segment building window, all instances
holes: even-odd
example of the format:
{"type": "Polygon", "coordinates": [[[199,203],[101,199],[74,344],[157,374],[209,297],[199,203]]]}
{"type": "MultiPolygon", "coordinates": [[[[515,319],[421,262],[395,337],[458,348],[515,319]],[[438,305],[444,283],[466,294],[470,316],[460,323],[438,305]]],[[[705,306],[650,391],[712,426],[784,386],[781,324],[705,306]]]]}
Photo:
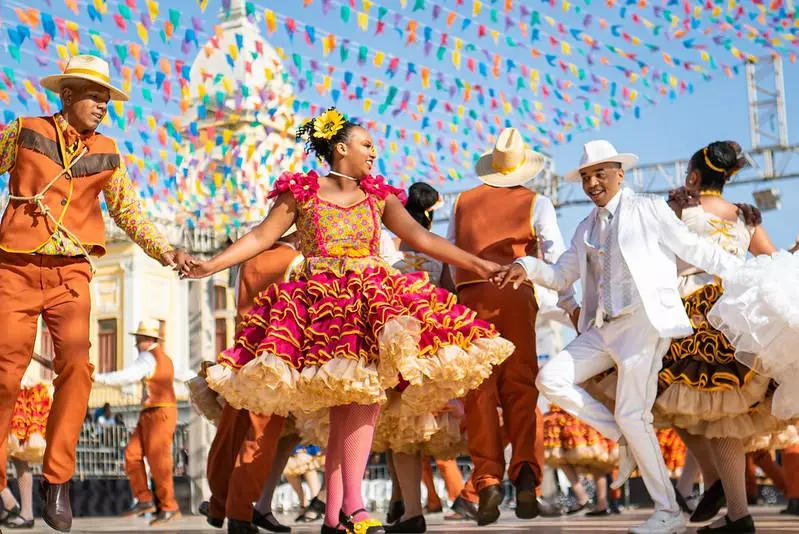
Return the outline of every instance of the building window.
{"type": "Polygon", "coordinates": [[[217,311],[222,311],[227,309],[227,287],[218,285],[214,289],[214,309],[217,311]]]}
{"type": "Polygon", "coordinates": [[[118,336],[117,319],[104,319],[98,321],[99,333],[99,351],[98,372],[103,373],[117,371],[117,348],[118,336]]]}
{"type": "Polygon", "coordinates": [[[217,318],[215,324],[215,342],[216,354],[221,353],[227,346],[227,320],[224,318],[217,318]]]}

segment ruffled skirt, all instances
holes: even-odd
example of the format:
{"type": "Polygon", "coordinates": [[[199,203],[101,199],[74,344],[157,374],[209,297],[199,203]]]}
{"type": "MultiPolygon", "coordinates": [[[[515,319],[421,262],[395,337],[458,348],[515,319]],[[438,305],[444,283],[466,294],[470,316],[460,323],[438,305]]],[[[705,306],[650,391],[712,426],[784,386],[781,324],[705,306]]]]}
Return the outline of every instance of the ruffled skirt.
{"type": "MultiPolygon", "coordinates": [[[[659,375],[658,394],[653,411],[656,426],[660,428],[677,427],[708,438],[742,438],[746,450],[758,450],[759,444],[785,441],[781,437],[792,421],[776,417],[772,411],[772,398],[776,385],[774,381],[746,366],[736,359],[736,348],[725,335],[712,326],[709,317],[726,295],[718,284],[706,284],[682,299],[695,333],[687,337],[673,340],[663,360],[663,367],[659,375]]],[[[615,371],[592,385],[592,392],[598,392],[599,399],[612,401],[615,396],[617,375],[615,371]]]]}
{"type": "Polygon", "coordinates": [[[40,383],[30,387],[24,387],[19,390],[12,415],[8,440],[8,452],[9,456],[31,463],[41,463],[46,447],[45,437],[46,427],[51,405],[51,398],[49,387],[45,384],[40,383]]]}
{"type": "Polygon", "coordinates": [[[618,463],[618,445],[612,440],[606,438],[593,428],[555,405],[550,405],[550,411],[544,415],[544,438],[545,456],[547,464],[553,467],[568,465],[579,466],[609,471],[618,463]]]}
{"type": "Polygon", "coordinates": [[[291,456],[287,462],[283,472],[284,476],[301,476],[308,472],[324,470],[325,459],[325,455],[319,447],[311,445],[302,445],[295,448],[291,456]]]}
{"type": "Polygon", "coordinates": [[[782,250],[771,256],[759,256],[748,261],[731,276],[724,281],[725,292],[708,315],[709,322],[724,334],[736,348],[735,356],[737,360],[760,374],[773,379],[779,384],[774,392],[771,413],[778,418],[787,419],[799,417],[799,390],[796,386],[799,381],[799,353],[796,349],[799,344],[799,256],[782,250]]]}
{"type": "Polygon", "coordinates": [[[244,319],[234,346],[220,355],[219,364],[207,369],[207,384],[235,407],[248,409],[256,413],[311,414],[337,405],[385,403],[386,391],[401,385],[403,406],[412,413],[421,415],[443,407],[452,399],[462,397],[488,377],[493,367],[506,359],[513,351],[513,344],[499,337],[491,325],[478,319],[472,310],[457,304],[453,295],[430,284],[425,273],[400,274],[392,269],[373,265],[359,271],[349,270],[340,277],[330,272],[299,273],[294,281],[273,285],[256,297],[251,313],[244,319]]]}

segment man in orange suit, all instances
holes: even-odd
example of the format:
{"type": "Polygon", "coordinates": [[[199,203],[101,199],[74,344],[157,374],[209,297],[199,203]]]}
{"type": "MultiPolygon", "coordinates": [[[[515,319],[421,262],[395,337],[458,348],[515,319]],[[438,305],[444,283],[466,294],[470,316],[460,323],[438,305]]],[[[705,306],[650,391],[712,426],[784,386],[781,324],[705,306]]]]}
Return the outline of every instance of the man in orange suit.
{"type": "MultiPolygon", "coordinates": [[[[258,534],[258,526],[273,532],[290,532],[289,528],[279,524],[271,513],[261,513],[253,509],[252,503],[257,500],[273,465],[285,420],[282,416],[254,414],[246,410],[237,410],[228,404],[224,407],[213,443],[208,455],[207,476],[212,494],[207,506],[204,502],[201,510],[211,525],[220,528],[227,516],[229,534],[258,534]]],[[[284,236],[283,240],[267,251],[244,263],[241,267],[238,286],[237,309],[237,322],[239,325],[252,306],[254,298],[271,284],[285,281],[295,265],[303,258],[290,243],[290,239],[284,236]]]]}
{"type": "MultiPolygon", "coordinates": [[[[539,515],[536,488],[542,482],[543,456],[535,452],[543,448],[536,413],[538,395],[535,384],[538,370],[535,331],[537,304],[531,283],[518,291],[502,289],[472,273],[456,268],[454,278],[460,302],[476,311],[478,317],[494,324],[501,335],[515,344],[515,351],[481,386],[466,396],[465,408],[468,443],[474,469],[470,480],[480,497],[476,516],[479,525],[491,524],[499,518],[502,499],[501,484],[505,471],[504,447],[497,407],[502,409],[505,430],[513,449],[507,475],[516,486],[516,515],[526,520],[539,515]]],[[[527,148],[518,129],[510,128],[501,131],[493,151],[482,156],[474,169],[483,184],[461,194],[455,204],[448,237],[459,247],[482,258],[500,263],[535,254],[539,242],[543,243],[545,259],[553,263],[565,249],[551,200],[522,186],[544,170],[543,157],[527,148]]],[[[465,498],[456,503],[467,513],[465,498]]],[[[569,291],[572,308],[577,307],[569,291]]]]}
{"type": "MultiPolygon", "coordinates": [[[[95,131],[106,115],[109,100],[127,101],[125,93],[110,84],[108,63],[96,56],[80,55],[70,59],[63,74],[42,78],[42,87],[60,94],[62,110],[50,117],[21,117],[0,130],[0,174],[9,173],[9,201],[0,223],[0,323],[5,327],[0,338],[0,435],[7,435],[19,383],[31,359],[40,315],[48,327],[54,342],[55,391],[47,428],[41,492],[44,500],[43,520],[56,531],[69,532],[73,521],[68,486],[75,469],[76,449],[90,393],[93,368],[89,361],[90,317],[90,282],[93,272],[92,258],[105,255],[105,226],[99,196],[102,191],[110,216],[147,254],[162,264],[184,268],[188,258],[183,252],[172,249],[164,236],[148,219],[114,140],[95,131]]],[[[7,486],[6,464],[7,446],[5,439],[0,440],[0,490],[7,486]]]]}
{"type": "Polygon", "coordinates": [[[117,387],[142,383],[142,408],[137,425],[125,450],[125,471],[128,476],[135,501],[125,516],[137,516],[156,511],[153,495],[149,487],[145,459],[150,468],[161,510],[150,525],[156,526],[179,519],[181,515],[174,495],[172,446],[177,422],[177,403],[174,387],[174,368],[172,359],[163,351],[159,320],[149,319],[140,322],[136,332],[132,332],[139,354],[134,364],[120,371],[95,375],[95,383],[117,387]]]}

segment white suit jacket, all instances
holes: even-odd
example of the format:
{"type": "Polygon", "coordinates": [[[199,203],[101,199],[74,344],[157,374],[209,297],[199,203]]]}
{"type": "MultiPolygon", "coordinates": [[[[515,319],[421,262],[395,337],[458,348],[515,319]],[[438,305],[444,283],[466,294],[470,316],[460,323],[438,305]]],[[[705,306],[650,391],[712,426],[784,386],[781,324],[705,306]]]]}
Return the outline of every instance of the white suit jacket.
{"type": "MultiPolygon", "coordinates": [[[[692,327],[684,308],[677,285],[678,281],[676,262],[677,257],[711,274],[726,278],[741,264],[742,260],[726,252],[722,248],[689,230],[676,216],[662,197],[637,193],[624,187],[618,212],[618,243],[640,296],[649,321],[663,338],[685,337],[692,333],[692,327]]],[[[599,282],[588,267],[586,246],[597,213],[596,209],[578,225],[568,250],[562,254],[555,264],[549,265],[530,257],[516,260],[524,266],[532,282],[560,291],[570,286],[579,278],[582,284],[582,311],[579,321],[580,332],[588,329],[593,318],[588,311],[597,309],[598,299],[597,286],[599,282]]]]}

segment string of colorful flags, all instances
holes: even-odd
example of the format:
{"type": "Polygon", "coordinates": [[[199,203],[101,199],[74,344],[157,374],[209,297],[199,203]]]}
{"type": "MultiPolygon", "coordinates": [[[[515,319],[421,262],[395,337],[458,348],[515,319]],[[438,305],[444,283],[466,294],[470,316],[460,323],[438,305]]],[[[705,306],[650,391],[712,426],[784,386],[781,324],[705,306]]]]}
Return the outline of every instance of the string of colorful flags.
{"type": "Polygon", "coordinates": [[[739,73],[745,63],[773,53],[795,62],[799,39],[799,18],[785,1],[587,0],[398,0],[305,0],[295,3],[230,0],[199,0],[193,7],[177,0],[6,0],[0,14],[0,44],[11,58],[0,70],[0,100],[5,124],[19,114],[52,113],[59,108],[58,97],[37,86],[40,75],[61,69],[72,54],[91,53],[107,58],[121,87],[132,95],[130,103],[110,105],[106,125],[119,141],[127,165],[153,213],[223,230],[264,217],[268,187],[283,169],[315,166],[292,137],[297,125],[329,105],[335,105],[370,129],[380,150],[379,170],[399,186],[418,180],[441,184],[470,176],[472,164],[503,126],[518,126],[529,144],[540,151],[570,141],[575,133],[610,126],[625,117],[639,117],[650,107],[692,92],[696,84],[739,73]]]}

